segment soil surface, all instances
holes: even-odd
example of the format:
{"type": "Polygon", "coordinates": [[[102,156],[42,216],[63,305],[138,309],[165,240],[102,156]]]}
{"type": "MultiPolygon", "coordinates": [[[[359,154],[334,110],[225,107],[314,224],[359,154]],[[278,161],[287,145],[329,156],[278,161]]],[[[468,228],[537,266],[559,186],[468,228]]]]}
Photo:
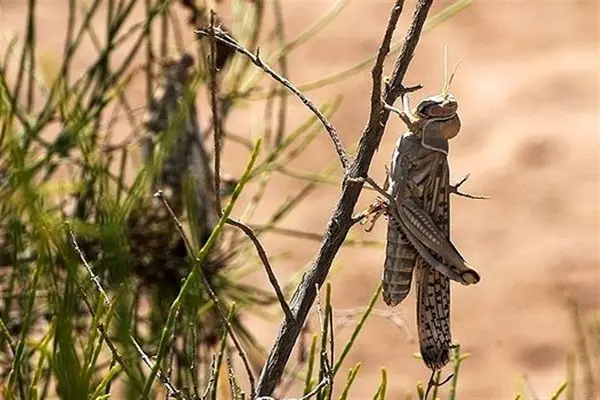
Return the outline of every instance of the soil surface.
{"type": "MultiPolygon", "coordinates": [[[[451,143],[450,160],[454,182],[469,172],[471,176],[463,190],[492,197],[487,201],[452,198],[452,241],[483,277],[479,285],[468,287],[452,286],[452,328],[454,338],[470,356],[460,370],[459,399],[512,399],[520,389],[545,399],[564,381],[567,353],[574,350],[574,329],[566,304],[567,295],[575,297],[586,315],[599,311],[599,256],[599,157],[598,102],[599,78],[598,3],[594,1],[497,1],[479,0],[423,36],[404,83],[424,85],[424,89],[412,95],[413,105],[421,98],[439,92],[443,78],[443,48],[448,45],[450,66],[461,59],[451,90],[458,100],[463,129],[451,143]]],[[[381,366],[388,368],[390,400],[415,391],[415,382],[428,379],[429,371],[412,355],[418,351],[415,322],[415,299],[413,293],[395,310],[404,327],[380,316],[371,317],[346,361],[344,371],[359,362],[363,364],[350,398],[370,399],[378,386],[381,366]]],[[[392,1],[351,1],[332,24],[289,56],[289,78],[300,85],[345,69],[375,54],[383,34],[392,1]]],[[[330,278],[336,313],[365,306],[381,277],[384,252],[382,245],[363,248],[345,247],[337,257],[330,278]]],[[[347,148],[354,149],[369,112],[370,74],[368,68],[350,78],[306,94],[318,104],[342,95],[342,102],[332,120],[347,148]]],[[[307,267],[317,250],[319,242],[270,234],[263,241],[282,282],[293,278],[307,267]]],[[[339,184],[323,185],[281,223],[282,227],[317,233],[323,232],[339,194],[339,184]]],[[[66,1],[39,1],[39,58],[57,64],[65,35],[66,1]]],[[[295,38],[329,9],[332,1],[283,1],[287,39],[295,38]]],[[[335,161],[335,152],[325,132],[289,167],[316,173],[335,161]]],[[[237,111],[228,122],[227,130],[251,139],[260,134],[264,113],[263,103],[257,102],[237,111]]],[[[305,183],[289,178],[275,178],[252,223],[262,224],[277,206],[305,183]]],[[[405,127],[393,117],[369,173],[381,183],[395,142],[405,127]]],[[[22,36],[27,2],[10,0],[0,4],[0,26],[22,36]]],[[[249,316],[262,345],[270,349],[280,316],[269,321],[249,316]]],[[[233,175],[242,169],[248,154],[243,147],[229,143],[222,163],[233,175]]],[[[384,241],[386,221],[381,220],[371,234],[358,226],[351,231],[350,238],[384,241]]],[[[289,131],[310,114],[296,98],[290,98],[289,131]]],[[[404,34],[414,3],[408,1],[395,37],[399,41],[404,34]]],[[[145,101],[142,78],[128,93],[141,104],[145,101]]],[[[338,329],[336,349],[342,348],[354,324],[338,329]]],[[[358,212],[377,197],[372,191],[363,192],[358,212]]],[[[269,287],[262,271],[249,278],[252,283],[269,287]]],[[[450,2],[438,1],[431,14],[441,11],[450,2]]],[[[380,299],[375,307],[382,312],[390,311],[380,299]]],[[[78,59],[82,68],[86,65],[84,53],[78,59]]],[[[391,74],[392,61],[388,60],[386,74],[391,74]]],[[[298,394],[298,386],[293,386],[289,394],[298,394]]],[[[89,54],[98,54],[89,42],[89,54]]]]}

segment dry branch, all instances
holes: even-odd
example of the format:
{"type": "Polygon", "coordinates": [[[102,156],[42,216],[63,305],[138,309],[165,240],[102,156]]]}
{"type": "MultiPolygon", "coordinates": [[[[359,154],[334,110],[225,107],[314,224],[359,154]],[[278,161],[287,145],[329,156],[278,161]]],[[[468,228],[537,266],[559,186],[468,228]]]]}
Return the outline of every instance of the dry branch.
{"type": "MultiPolygon", "coordinates": [[[[222,128],[219,118],[219,113],[217,101],[218,88],[216,78],[217,69],[216,64],[216,33],[218,28],[220,33],[227,36],[228,40],[233,41],[234,39],[214,25],[215,21],[215,16],[213,11],[211,11],[210,18],[210,25],[208,28],[208,35],[211,41],[210,78],[210,89],[211,107],[213,118],[214,144],[214,173],[216,198],[216,210],[219,217],[222,217],[221,203],[219,194],[220,182],[220,160],[222,133],[222,128]]],[[[269,280],[273,287],[285,317],[291,321],[293,319],[293,315],[286,301],[283,293],[271,266],[263,246],[251,228],[242,222],[231,218],[227,218],[226,223],[236,227],[242,231],[253,243],[268,275],[269,280]]]]}
{"type": "Polygon", "coordinates": [[[216,60],[217,56],[216,41],[214,40],[215,30],[214,31],[215,15],[211,9],[210,16],[210,27],[209,32],[211,48],[209,63],[209,76],[210,98],[213,121],[214,159],[214,165],[215,205],[217,214],[220,218],[222,214],[221,206],[220,185],[220,165],[221,151],[222,129],[217,101],[218,89],[216,76],[217,74],[217,65],[216,60]]]}
{"type": "Polygon", "coordinates": [[[363,183],[355,179],[366,177],[374,154],[380,143],[390,112],[384,108],[384,104],[392,104],[405,90],[402,83],[405,74],[413,55],[433,0],[422,0],[418,1],[410,26],[405,38],[402,50],[395,63],[394,70],[384,89],[383,96],[381,87],[384,61],[389,51],[392,36],[403,8],[404,0],[398,0],[392,10],[387,28],[372,72],[373,84],[369,119],[360,139],[358,153],[348,169],[348,178],[344,182],[340,199],[326,229],[321,247],[310,269],[306,272],[295,293],[291,305],[295,318],[293,322],[283,321],[276,340],[258,381],[257,392],[258,396],[266,396],[271,394],[278,383],[283,373],[291,352],[316,296],[315,285],[319,287],[324,283],[333,260],[353,223],[352,212],[362,189],[363,183]]]}
{"type": "Polygon", "coordinates": [[[258,54],[254,54],[218,28],[202,29],[197,33],[204,36],[214,35],[215,39],[249,58],[252,62],[299,97],[303,102],[322,122],[331,138],[346,173],[340,198],[325,231],[322,244],[310,269],[305,273],[292,298],[291,309],[294,319],[284,318],[257,385],[257,396],[270,396],[283,375],[285,367],[317,294],[317,289],[321,287],[326,279],[332,263],[350,229],[356,221],[351,217],[360,194],[375,152],[379,146],[390,112],[384,104],[393,104],[397,98],[407,91],[402,82],[416,47],[433,0],[418,0],[412,22],[406,34],[400,55],[396,60],[393,72],[382,91],[383,64],[389,52],[391,40],[404,4],[404,0],[397,0],[391,12],[389,20],[372,72],[373,81],[369,119],[360,139],[356,158],[351,161],[342,146],[335,129],[310,101],[293,85],[261,60],[258,54]]]}

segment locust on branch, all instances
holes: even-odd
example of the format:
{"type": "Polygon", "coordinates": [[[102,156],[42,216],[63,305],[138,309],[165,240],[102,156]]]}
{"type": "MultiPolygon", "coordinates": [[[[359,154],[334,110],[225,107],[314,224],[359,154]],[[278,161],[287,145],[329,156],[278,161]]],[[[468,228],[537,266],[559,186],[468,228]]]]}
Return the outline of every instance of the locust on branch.
{"type": "Polygon", "coordinates": [[[408,93],[402,97],[403,112],[386,105],[386,109],[399,113],[410,129],[399,138],[394,149],[385,187],[386,200],[380,199],[370,207],[369,213],[374,214],[373,224],[379,215],[386,214],[388,218],[387,240],[383,276],[383,297],[386,304],[393,307],[401,303],[409,293],[414,272],[416,276],[417,304],[417,321],[421,355],[426,365],[434,371],[446,365],[449,359],[449,351],[452,346],[450,327],[450,279],[465,285],[477,284],[481,277],[465,260],[450,240],[450,216],[449,195],[453,193],[472,198],[483,198],[462,193],[457,189],[467,178],[455,185],[449,184],[448,142],[459,133],[461,125],[457,112],[458,105],[456,99],[448,92],[453,73],[450,79],[446,79],[441,93],[421,101],[413,112],[408,105],[408,93]]]}

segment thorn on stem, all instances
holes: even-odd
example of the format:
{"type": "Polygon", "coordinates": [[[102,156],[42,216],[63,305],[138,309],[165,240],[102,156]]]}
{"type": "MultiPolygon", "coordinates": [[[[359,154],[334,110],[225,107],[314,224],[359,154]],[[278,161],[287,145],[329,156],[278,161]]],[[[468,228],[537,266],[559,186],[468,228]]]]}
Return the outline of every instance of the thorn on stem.
{"type": "Polygon", "coordinates": [[[416,84],[418,85],[409,86],[407,87],[401,86],[401,90],[400,91],[402,96],[403,94],[415,92],[423,88],[424,87],[420,84],[416,84]]]}
{"type": "Polygon", "coordinates": [[[470,174],[466,174],[459,182],[454,185],[450,185],[450,192],[459,196],[464,197],[471,199],[475,199],[484,200],[490,199],[490,197],[486,196],[477,196],[462,192],[458,190],[461,185],[467,181],[470,176],[470,174]]]}

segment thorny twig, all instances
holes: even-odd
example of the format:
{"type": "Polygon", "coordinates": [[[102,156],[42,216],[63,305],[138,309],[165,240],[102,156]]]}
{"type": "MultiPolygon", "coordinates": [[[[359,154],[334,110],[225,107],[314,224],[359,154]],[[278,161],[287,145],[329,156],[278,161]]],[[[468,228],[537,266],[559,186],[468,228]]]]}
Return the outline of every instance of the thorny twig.
{"type": "Polygon", "coordinates": [[[466,174],[459,182],[455,184],[450,186],[450,192],[459,196],[469,198],[469,199],[484,200],[490,199],[491,198],[487,196],[483,196],[473,195],[459,191],[459,187],[464,183],[467,181],[470,176],[470,174],[466,174]]]}
{"type": "MultiPolygon", "coordinates": [[[[110,350],[114,359],[119,363],[128,376],[131,376],[132,373],[128,371],[127,365],[123,359],[115,345],[110,338],[107,333],[103,324],[99,322],[97,328],[110,350]]],[[[173,393],[174,397],[181,398],[179,395],[180,392],[175,389],[172,385],[168,379],[165,383],[163,380],[163,384],[167,387],[169,393],[173,393]]],[[[145,353],[141,349],[138,351],[145,355],[145,353]]],[[[133,341],[134,346],[137,345],[137,341],[133,341]]],[[[137,381],[133,380],[136,385],[137,387],[137,381]]],[[[141,386],[137,389],[142,390],[141,386]]],[[[151,364],[147,366],[151,367],[151,364]]]]}
{"type": "Polygon", "coordinates": [[[210,366],[210,373],[209,380],[203,393],[201,397],[199,398],[203,399],[207,399],[208,395],[212,389],[218,375],[218,372],[216,366],[216,358],[215,354],[212,354],[210,366]]]}
{"type": "MultiPolygon", "coordinates": [[[[211,44],[210,77],[211,106],[213,117],[214,145],[214,172],[216,199],[216,207],[218,216],[221,217],[222,213],[219,189],[220,187],[220,147],[222,134],[217,101],[216,60],[215,61],[216,49],[215,33],[218,31],[224,34],[222,30],[214,25],[214,12],[211,10],[211,15],[210,26],[208,31],[211,44]]],[[[252,241],[263,264],[267,273],[269,280],[273,287],[282,309],[287,319],[293,321],[293,316],[270,264],[264,248],[250,227],[239,221],[228,217],[227,223],[236,227],[245,233],[248,238],[252,241]]]]}
{"type": "Polygon", "coordinates": [[[228,374],[228,380],[230,389],[231,399],[240,399],[244,400],[245,398],[244,394],[239,387],[233,367],[229,353],[226,353],[225,359],[227,367],[228,374]]]}
{"type": "MultiPolygon", "coordinates": [[[[158,376],[165,386],[170,394],[174,397],[178,398],[183,400],[181,393],[173,386],[168,375],[166,374],[159,368],[158,372],[158,376]]],[[[145,353],[137,341],[134,341],[133,344],[145,364],[148,368],[152,369],[153,364],[149,357],[145,353]]]]}
{"type": "Polygon", "coordinates": [[[218,27],[212,27],[209,29],[204,28],[196,31],[199,35],[211,37],[214,33],[214,38],[218,41],[229,46],[238,52],[249,58],[252,63],[264,70],[267,74],[287,88],[299,98],[315,115],[323,125],[328,133],[333,143],[343,168],[346,171],[350,164],[350,159],[341,142],[335,128],[322,113],[314,103],[309,99],[287,79],[276,72],[260,58],[259,50],[258,48],[255,55],[238,42],[230,35],[218,27]]]}
{"type": "Polygon", "coordinates": [[[85,256],[79,246],[72,230],[68,226],[68,232],[71,244],[87,271],[90,276],[90,278],[97,290],[100,294],[105,305],[110,307],[110,301],[107,294],[104,290],[97,275],[96,276],[86,259],[85,256]]]}
{"type": "MultiPolygon", "coordinates": [[[[211,10],[211,18],[209,30],[209,37],[211,41],[210,80],[211,104],[213,119],[214,143],[214,172],[217,212],[219,217],[222,215],[219,188],[220,188],[220,146],[222,133],[217,102],[217,98],[216,63],[215,57],[216,53],[215,31],[220,28],[214,26],[214,12],[211,10]]],[[[293,315],[286,301],[283,293],[271,266],[263,246],[250,227],[240,221],[228,218],[227,223],[238,228],[252,241],[263,264],[267,273],[270,282],[274,289],[279,302],[284,313],[287,319],[293,321],[293,315]]]]}

